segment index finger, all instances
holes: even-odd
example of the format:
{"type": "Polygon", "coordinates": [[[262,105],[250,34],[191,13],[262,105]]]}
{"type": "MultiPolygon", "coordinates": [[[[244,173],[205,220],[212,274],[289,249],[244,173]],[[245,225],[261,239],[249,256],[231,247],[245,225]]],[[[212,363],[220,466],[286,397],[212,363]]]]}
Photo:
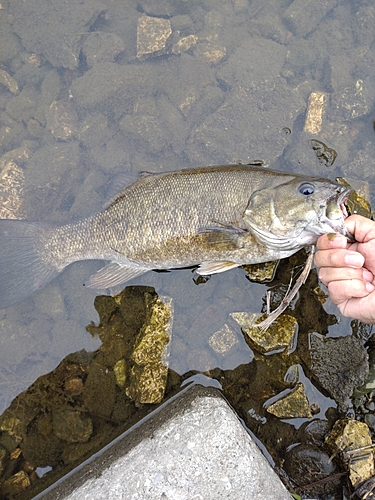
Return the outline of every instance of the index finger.
{"type": "Polygon", "coordinates": [[[348,245],[348,241],[346,237],[340,234],[330,233],[329,234],[325,234],[319,237],[316,245],[318,250],[324,250],[341,248],[342,249],[346,249],[348,245]]]}
{"type": "Polygon", "coordinates": [[[345,225],[349,232],[353,234],[357,242],[366,242],[375,239],[375,224],[372,220],[359,215],[353,215],[345,219],[345,225]]]}

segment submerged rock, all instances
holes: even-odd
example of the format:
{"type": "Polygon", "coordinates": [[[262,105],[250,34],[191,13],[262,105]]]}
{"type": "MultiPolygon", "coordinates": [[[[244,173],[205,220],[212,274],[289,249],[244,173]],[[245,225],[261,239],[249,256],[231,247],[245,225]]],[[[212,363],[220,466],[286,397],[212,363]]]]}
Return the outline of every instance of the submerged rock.
{"type": "Polygon", "coordinates": [[[144,58],[151,55],[162,55],[166,50],[167,42],[172,32],[170,21],[166,19],[147,16],[143,16],[138,19],[137,34],[137,58],[144,58]]]}
{"type": "Polygon", "coordinates": [[[273,261],[257,264],[242,266],[241,267],[245,269],[247,273],[246,277],[251,281],[262,283],[272,281],[275,275],[277,267],[278,267],[279,261],[273,261]]]}
{"type": "Polygon", "coordinates": [[[325,92],[312,92],[309,97],[308,106],[307,110],[305,123],[304,127],[304,131],[311,134],[316,135],[320,133],[322,128],[323,117],[326,107],[328,96],[325,92]]]}
{"type": "Polygon", "coordinates": [[[131,358],[133,365],[130,371],[130,383],[126,390],[126,394],[138,404],[150,403],[155,404],[161,402],[164,396],[166,385],[168,370],[167,363],[165,357],[165,351],[170,339],[171,330],[170,320],[172,316],[171,307],[172,303],[170,298],[168,305],[165,305],[160,298],[146,294],[146,318],[144,326],[141,329],[136,341],[136,345],[131,358]]]}
{"type": "Polygon", "coordinates": [[[311,370],[313,375],[337,403],[340,409],[345,409],[348,405],[348,399],[352,395],[354,388],[362,385],[368,374],[369,369],[367,352],[361,340],[352,335],[346,337],[334,338],[328,338],[316,333],[312,333],[309,337],[310,348],[311,370]]]}
{"type": "Polygon", "coordinates": [[[311,487],[307,490],[309,494],[307,498],[341,498],[339,485],[340,479],[332,479],[327,483],[322,481],[319,485],[319,481],[334,475],[337,471],[335,464],[331,459],[330,456],[318,447],[311,444],[299,444],[288,449],[285,455],[285,461],[282,467],[288,475],[297,485],[302,487],[310,483],[316,483],[315,487],[311,487]]]}
{"type": "Polygon", "coordinates": [[[284,314],[280,316],[271,324],[269,328],[265,331],[257,327],[257,324],[267,317],[265,315],[261,316],[256,313],[252,314],[244,312],[237,312],[229,314],[240,326],[245,335],[245,339],[251,348],[260,352],[268,354],[287,350],[289,352],[293,351],[297,330],[297,320],[292,316],[284,314]]]}
{"type": "Polygon", "coordinates": [[[212,334],[208,342],[212,349],[217,353],[224,355],[234,347],[238,343],[238,339],[236,333],[225,323],[222,328],[212,334]]]}
{"type": "Polygon", "coordinates": [[[95,299],[95,305],[100,317],[100,324],[96,326],[92,324],[87,327],[89,332],[100,337],[102,344],[96,352],[88,353],[84,350],[68,355],[52,372],[40,377],[25,391],[18,396],[0,417],[0,498],[8,498],[28,488],[34,492],[33,488],[38,486],[36,468],[50,466],[55,474],[58,469],[66,472],[65,466],[75,465],[111,441],[124,426],[128,426],[138,411],[142,419],[148,412],[148,407],[136,409],[146,403],[159,403],[164,396],[168,372],[165,348],[169,341],[172,312],[171,300],[160,299],[152,287],[128,287],[116,296],[100,296],[95,299]]]}
{"type": "Polygon", "coordinates": [[[271,404],[267,408],[267,412],[272,414],[281,419],[298,418],[311,418],[312,416],[308,400],[306,396],[304,387],[302,383],[298,383],[295,388],[291,390],[288,394],[271,404]]]}
{"type": "Polygon", "coordinates": [[[354,489],[374,475],[374,455],[372,451],[372,441],[370,432],[368,427],[365,423],[354,420],[343,419],[336,421],[333,427],[325,442],[330,451],[336,455],[340,456],[342,460],[349,468],[349,477],[354,489]]]}

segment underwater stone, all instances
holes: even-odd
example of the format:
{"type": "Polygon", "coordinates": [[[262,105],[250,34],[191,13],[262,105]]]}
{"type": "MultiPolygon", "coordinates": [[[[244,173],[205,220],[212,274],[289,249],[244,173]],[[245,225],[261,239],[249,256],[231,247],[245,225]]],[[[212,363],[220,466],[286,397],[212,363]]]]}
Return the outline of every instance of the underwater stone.
{"type": "Polygon", "coordinates": [[[314,0],[294,0],[284,12],[283,17],[286,22],[290,27],[294,34],[300,37],[304,37],[318,26],[322,20],[337,4],[339,0],[326,0],[323,2],[317,2],[314,0]]]}
{"type": "Polygon", "coordinates": [[[323,116],[326,108],[327,98],[327,94],[323,92],[312,92],[309,97],[305,123],[304,127],[304,131],[314,135],[320,134],[322,128],[323,116]]]}
{"type": "Polygon", "coordinates": [[[91,419],[87,417],[82,417],[80,411],[66,410],[53,411],[53,429],[56,436],[64,441],[71,443],[82,442],[88,441],[93,431],[93,424],[91,419]]]}
{"type": "Polygon", "coordinates": [[[1,420],[0,425],[0,431],[6,432],[10,435],[15,439],[16,443],[19,443],[22,439],[24,432],[24,427],[22,422],[19,418],[11,416],[12,417],[6,417],[1,420]]]}
{"type": "Polygon", "coordinates": [[[344,463],[349,465],[349,477],[354,489],[362,483],[374,475],[374,456],[371,449],[372,441],[370,431],[367,424],[355,420],[343,419],[335,422],[334,426],[325,441],[326,445],[333,454],[342,457],[344,463]]]}
{"type": "Polygon", "coordinates": [[[213,333],[209,339],[209,344],[213,350],[217,353],[224,355],[238,343],[238,340],[235,332],[225,323],[221,329],[213,333]]]}
{"type": "Polygon", "coordinates": [[[53,137],[59,140],[67,141],[75,137],[78,131],[78,116],[72,104],[67,101],[54,101],[48,108],[46,112],[47,129],[49,129],[53,137]]]}
{"type": "Polygon", "coordinates": [[[153,55],[160,55],[164,53],[168,39],[172,33],[171,25],[169,20],[161,18],[156,18],[148,16],[143,16],[138,19],[137,34],[137,58],[141,58],[153,55]]]}
{"type": "Polygon", "coordinates": [[[3,86],[7,87],[10,92],[16,95],[19,93],[19,88],[17,83],[4,69],[0,69],[0,82],[3,86]]]}
{"type": "Polygon", "coordinates": [[[344,120],[353,120],[368,113],[369,108],[366,96],[366,90],[364,87],[364,83],[362,80],[358,79],[353,86],[348,86],[340,92],[335,93],[333,96],[333,109],[335,109],[337,114],[341,115],[344,120]]]}
{"type": "Polygon", "coordinates": [[[25,179],[24,172],[14,161],[10,161],[5,164],[0,160],[0,218],[19,219],[25,218],[24,199],[23,200],[24,183],[25,179]]]}
{"type": "Polygon", "coordinates": [[[309,491],[309,498],[338,498],[327,493],[327,486],[323,481],[319,489],[319,481],[333,475],[338,471],[334,462],[327,453],[323,451],[317,446],[310,444],[303,443],[288,448],[285,454],[285,461],[283,465],[284,471],[288,474],[289,478],[299,486],[304,486],[307,482],[307,476],[310,483],[317,483],[314,489],[309,491]]]}
{"type": "Polygon", "coordinates": [[[338,404],[340,408],[346,408],[348,403],[348,398],[353,394],[353,389],[363,384],[368,374],[368,357],[367,352],[363,345],[361,340],[352,335],[336,338],[327,338],[317,333],[311,333],[309,337],[311,368],[312,373],[322,386],[338,404]]]}
{"type": "MultiPolygon", "coordinates": [[[[265,332],[256,325],[264,319],[266,319],[267,315],[260,316],[256,315],[252,324],[250,318],[248,318],[249,326],[245,327],[240,324],[244,333],[246,334],[245,339],[251,348],[263,353],[270,353],[288,350],[288,352],[292,352],[297,329],[297,320],[292,316],[284,314],[278,317],[269,327],[265,332]]],[[[236,318],[232,314],[231,316],[238,322],[236,318]]]]}
{"type": "Polygon", "coordinates": [[[311,418],[312,416],[310,409],[308,400],[306,396],[304,387],[302,383],[298,383],[294,389],[285,396],[268,406],[267,412],[272,414],[279,418],[285,419],[288,418],[311,418]]]}
{"type": "Polygon", "coordinates": [[[125,359],[120,359],[115,365],[113,369],[115,376],[116,380],[116,384],[121,387],[125,386],[126,378],[126,363],[125,359]]]}
{"type": "Polygon", "coordinates": [[[20,471],[4,481],[4,483],[1,488],[1,492],[5,495],[4,498],[12,497],[20,493],[30,486],[31,482],[29,477],[27,473],[23,471],[20,471]]]}
{"type": "Polygon", "coordinates": [[[188,50],[193,46],[197,44],[198,36],[192,34],[182,38],[175,43],[172,48],[172,53],[177,54],[179,54],[188,50]]]}
{"type": "Polygon", "coordinates": [[[135,364],[131,367],[129,384],[126,390],[126,394],[137,404],[151,403],[154,404],[160,403],[163,399],[166,386],[168,370],[166,359],[165,351],[171,337],[172,299],[163,296],[163,299],[166,304],[157,296],[146,293],[145,292],[146,312],[146,320],[137,337],[135,347],[130,360],[135,364]]]}
{"type": "Polygon", "coordinates": [[[262,283],[272,281],[275,275],[276,270],[279,263],[278,259],[277,261],[268,262],[243,266],[240,266],[245,269],[247,273],[246,277],[251,281],[262,283]]]}
{"type": "Polygon", "coordinates": [[[94,363],[90,366],[86,380],[83,389],[83,398],[84,404],[90,413],[105,417],[109,417],[114,407],[116,394],[116,381],[114,373],[105,366],[100,363],[101,359],[97,357],[94,363]],[[97,387],[100,387],[100,392],[98,391],[97,387]]]}

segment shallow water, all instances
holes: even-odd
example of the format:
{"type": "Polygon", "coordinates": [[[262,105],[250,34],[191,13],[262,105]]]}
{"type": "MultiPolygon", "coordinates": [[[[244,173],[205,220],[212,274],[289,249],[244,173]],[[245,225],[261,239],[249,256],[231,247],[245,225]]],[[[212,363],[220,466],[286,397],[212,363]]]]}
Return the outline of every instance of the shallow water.
{"type": "MultiPolygon", "coordinates": [[[[298,0],[181,2],[175,1],[104,2],[93,0],[79,6],[60,4],[56,9],[44,8],[44,2],[14,0],[2,3],[0,40],[2,68],[18,83],[18,92],[11,83],[0,85],[0,154],[26,147],[28,159],[14,160],[24,173],[24,191],[19,194],[23,204],[18,214],[32,220],[63,222],[83,217],[101,209],[108,197],[108,185],[120,172],[158,172],[199,166],[263,160],[265,165],[282,170],[334,178],[358,179],[368,193],[374,182],[375,140],[373,126],[374,102],[374,8],[371,2],[332,1],[298,10],[298,0]],[[141,39],[140,17],[147,16],[170,21],[172,34],[161,54],[142,55],[136,32],[141,39]],[[309,95],[313,92],[326,92],[326,104],[321,129],[317,135],[304,131],[309,95]],[[339,153],[330,168],[319,162],[308,140],[319,139],[339,153]]],[[[102,265],[98,261],[71,264],[58,278],[20,304],[0,312],[0,413],[39,376],[52,371],[67,354],[84,349],[94,352],[101,342],[91,337],[84,327],[99,320],[93,305],[95,294],[81,284],[102,265]]],[[[196,286],[191,270],[146,274],[128,284],[153,286],[159,295],[171,296],[175,306],[170,368],[180,375],[193,371],[230,370],[250,362],[254,355],[246,344],[238,326],[232,325],[239,344],[225,356],[214,354],[207,340],[226,323],[232,311],[261,312],[268,286],[247,281],[243,270],[237,269],[211,278],[207,283],[196,286]]],[[[323,309],[338,317],[338,323],[328,327],[328,336],[336,337],[351,333],[350,320],[339,317],[337,309],[327,300],[323,309]]],[[[327,401],[321,395],[322,413],[327,401]]],[[[0,176],[0,188],[5,189],[0,176]]]]}

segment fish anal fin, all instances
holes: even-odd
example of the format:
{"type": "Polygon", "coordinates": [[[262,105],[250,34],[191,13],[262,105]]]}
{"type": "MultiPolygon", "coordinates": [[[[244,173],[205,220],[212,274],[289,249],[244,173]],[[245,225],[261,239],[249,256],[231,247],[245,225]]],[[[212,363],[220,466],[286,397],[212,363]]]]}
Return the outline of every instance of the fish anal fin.
{"type": "Polygon", "coordinates": [[[120,265],[120,264],[111,262],[100,269],[96,273],[91,276],[88,281],[85,285],[90,288],[95,288],[99,289],[108,288],[118,285],[137,277],[150,270],[143,268],[120,265]]]}
{"type": "Polygon", "coordinates": [[[198,268],[196,269],[196,273],[203,276],[208,275],[220,273],[235,268],[239,266],[239,264],[233,262],[227,261],[208,261],[206,262],[202,262],[198,268]]]}

